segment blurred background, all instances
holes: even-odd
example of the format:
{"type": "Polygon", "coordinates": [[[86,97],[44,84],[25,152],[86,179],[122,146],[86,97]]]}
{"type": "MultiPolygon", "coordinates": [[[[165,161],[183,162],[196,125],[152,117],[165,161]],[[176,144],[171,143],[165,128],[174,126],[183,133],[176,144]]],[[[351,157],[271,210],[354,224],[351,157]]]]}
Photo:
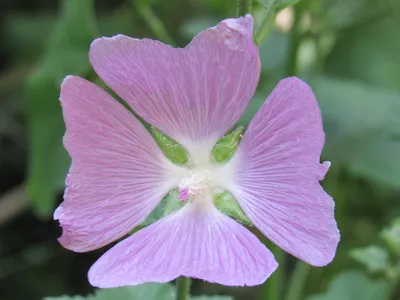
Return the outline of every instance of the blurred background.
{"type": "MultiPolygon", "coordinates": [[[[273,248],[281,267],[263,286],[251,288],[232,288],[195,281],[192,287],[192,294],[210,294],[229,295],[237,299],[298,300],[393,300],[400,299],[400,182],[400,0],[259,0],[253,2],[253,15],[255,19],[255,39],[260,45],[262,75],[258,89],[240,123],[246,125],[279,80],[287,76],[296,75],[306,80],[314,89],[322,110],[327,137],[323,158],[333,163],[323,185],[336,201],[336,216],[342,236],[337,255],[332,264],[324,268],[312,268],[273,248]]],[[[58,223],[52,220],[53,209],[61,202],[65,176],[70,162],[62,146],[64,127],[58,99],[60,83],[67,74],[79,75],[99,83],[88,61],[88,47],[94,38],[121,33],[136,37],[149,37],[183,47],[200,31],[217,23],[224,18],[237,16],[237,0],[63,0],[0,0],[0,300],[41,299],[48,296],[85,295],[93,291],[86,278],[87,270],[106,249],[78,255],[61,247],[56,240],[61,233],[58,223]]]]}

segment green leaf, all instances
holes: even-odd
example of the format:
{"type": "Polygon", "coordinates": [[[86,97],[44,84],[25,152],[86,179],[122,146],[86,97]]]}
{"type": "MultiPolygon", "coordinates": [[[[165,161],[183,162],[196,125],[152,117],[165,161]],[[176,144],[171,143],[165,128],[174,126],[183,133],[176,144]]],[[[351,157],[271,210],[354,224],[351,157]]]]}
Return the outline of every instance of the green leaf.
{"type": "Polygon", "coordinates": [[[160,1],[161,0],[134,0],[136,4],[143,7],[145,6],[149,6],[154,4],[160,1]]]}
{"type": "Polygon", "coordinates": [[[29,100],[30,156],[28,191],[30,195],[34,209],[42,216],[47,216],[52,212],[56,195],[64,186],[64,180],[70,161],[62,145],[62,137],[65,131],[59,101],[58,102],[60,85],[64,77],[69,74],[85,76],[91,71],[88,59],[89,46],[96,34],[95,20],[93,14],[93,0],[64,0],[60,17],[56,24],[49,41],[48,49],[39,66],[29,79],[27,88],[29,100]]]}
{"type": "Polygon", "coordinates": [[[213,12],[213,15],[225,16],[230,17],[234,15],[235,15],[237,3],[237,0],[206,0],[202,1],[208,9],[209,10],[213,12]]]}
{"type": "Polygon", "coordinates": [[[151,127],[151,132],[157,143],[167,158],[177,165],[182,165],[187,163],[188,161],[189,156],[185,148],[175,141],[158,130],[154,127],[151,127]]]}
{"type": "Polygon", "coordinates": [[[372,280],[365,276],[362,272],[356,271],[345,271],[336,276],[332,281],[327,292],[324,294],[316,295],[308,297],[307,300],[353,300],[357,299],[368,300],[380,300],[387,299],[389,287],[388,282],[381,280],[372,280]]]}
{"type": "Polygon", "coordinates": [[[290,38],[288,34],[276,31],[272,31],[266,40],[260,46],[259,52],[260,56],[261,64],[262,71],[270,73],[275,74],[284,70],[285,65],[289,52],[289,44],[290,38]]]}
{"type": "Polygon", "coordinates": [[[188,39],[191,39],[202,31],[214,26],[219,23],[220,19],[209,17],[211,16],[207,16],[205,17],[186,20],[181,26],[180,31],[183,36],[188,39]]]}
{"type": "Polygon", "coordinates": [[[229,216],[230,216],[235,219],[239,222],[246,226],[252,226],[251,222],[247,217],[236,200],[232,195],[231,193],[221,190],[220,191],[216,190],[214,196],[214,202],[216,206],[220,211],[229,216]]]}
{"type": "Polygon", "coordinates": [[[189,298],[191,300],[233,300],[233,298],[229,296],[194,296],[189,298]]]}
{"type": "MultiPolygon", "coordinates": [[[[44,298],[44,300],[122,300],[160,300],[175,300],[176,294],[175,286],[168,284],[147,283],[132,287],[124,287],[108,289],[98,289],[93,294],[85,296],[70,296],[48,297],[44,298]]],[[[233,298],[229,296],[190,296],[188,300],[232,300],[233,298]]]]}
{"type": "Polygon", "coordinates": [[[5,19],[5,33],[7,37],[7,45],[12,52],[12,55],[19,59],[17,61],[26,60],[31,60],[36,58],[43,52],[45,39],[50,33],[56,21],[54,15],[47,13],[42,13],[40,14],[9,14],[5,19]]]}
{"type": "MultiPolygon", "coordinates": [[[[328,59],[326,66],[329,73],[336,76],[360,79],[367,83],[400,92],[399,77],[400,79],[400,43],[399,34],[400,26],[396,19],[390,16],[390,13],[384,3],[386,1],[381,1],[388,17],[351,29],[341,34],[342,38],[338,40],[336,46],[328,59]]],[[[382,9],[372,7],[370,15],[382,14],[382,9]]],[[[355,14],[350,14],[352,19],[355,14]]]]}
{"type": "Polygon", "coordinates": [[[379,246],[371,245],[365,248],[357,248],[350,251],[351,257],[362,264],[365,265],[370,272],[379,272],[386,271],[389,267],[389,256],[386,250],[379,246]]]}
{"type": "Polygon", "coordinates": [[[237,149],[240,140],[244,131],[244,127],[243,126],[239,126],[231,132],[220,139],[216,144],[212,150],[212,155],[216,162],[221,163],[227,162],[233,156],[237,149]]]}
{"type": "Polygon", "coordinates": [[[400,150],[400,101],[400,95],[396,93],[366,85],[356,81],[349,81],[321,77],[312,79],[309,82],[313,88],[319,102],[322,111],[325,131],[327,136],[324,151],[325,157],[336,163],[340,163],[355,175],[385,184],[396,188],[400,188],[400,161],[398,157],[400,150]]]}
{"type": "Polygon", "coordinates": [[[166,284],[147,283],[132,287],[123,287],[110,289],[106,289],[96,290],[93,295],[83,296],[71,296],[49,297],[43,300],[119,300],[123,299],[136,300],[174,300],[176,292],[174,286],[166,284]]]}
{"type": "Polygon", "coordinates": [[[328,23],[332,27],[336,29],[350,27],[355,24],[361,21],[359,20],[365,18],[372,14],[367,11],[367,3],[375,2],[374,9],[373,13],[375,13],[377,8],[376,5],[378,1],[364,0],[354,0],[350,1],[346,0],[338,0],[329,3],[327,2],[320,2],[320,10],[319,12],[323,17],[325,12],[325,20],[326,18],[325,27],[328,23]]]}
{"type": "Polygon", "coordinates": [[[398,255],[400,255],[400,218],[398,218],[393,221],[390,227],[384,229],[381,234],[382,237],[388,245],[392,251],[398,255]]]}

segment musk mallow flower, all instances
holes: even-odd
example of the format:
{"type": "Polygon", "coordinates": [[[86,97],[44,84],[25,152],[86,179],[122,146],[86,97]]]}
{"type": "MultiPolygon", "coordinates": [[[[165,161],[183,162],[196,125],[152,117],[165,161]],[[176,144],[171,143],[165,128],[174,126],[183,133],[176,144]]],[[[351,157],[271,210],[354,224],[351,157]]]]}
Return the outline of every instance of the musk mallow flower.
{"type": "Polygon", "coordinates": [[[190,157],[189,165],[176,165],[167,159],[151,135],[131,112],[98,86],[79,77],[68,76],[62,84],[60,97],[66,126],[64,144],[73,161],[66,182],[64,201],[54,213],[64,231],[59,240],[63,246],[77,252],[94,250],[123,237],[144,221],[170,191],[177,188],[183,207],[122,240],[104,254],[91,268],[88,276],[91,284],[102,288],[153,282],[168,282],[180,276],[193,277],[225,285],[257,285],[265,281],[277,267],[273,254],[245,227],[216,208],[213,196],[215,189],[229,191],[256,228],[285,251],[314,266],[324,266],[333,260],[340,235],[334,218],[334,202],[319,184],[329,168],[329,162],[319,163],[324,140],[321,116],[314,94],[307,84],[294,77],[282,80],[267,99],[246,130],[234,155],[227,163],[217,164],[210,153],[218,140],[237,122],[255,91],[260,76],[260,62],[257,49],[252,40],[253,17],[248,15],[237,19],[228,19],[198,34],[186,48],[178,49],[150,39],[135,39],[120,35],[110,38],[99,38],[92,43],[89,56],[93,68],[105,83],[117,94],[143,119],[185,147],[190,157]]]}

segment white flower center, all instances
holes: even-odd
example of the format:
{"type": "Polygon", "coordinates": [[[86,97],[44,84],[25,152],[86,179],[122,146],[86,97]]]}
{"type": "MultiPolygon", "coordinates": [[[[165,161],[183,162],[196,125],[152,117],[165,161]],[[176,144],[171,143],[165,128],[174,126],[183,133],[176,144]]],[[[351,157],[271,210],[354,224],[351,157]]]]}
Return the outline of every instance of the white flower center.
{"type": "Polygon", "coordinates": [[[207,193],[211,192],[212,184],[211,172],[207,169],[202,170],[191,170],[188,176],[184,177],[181,181],[179,185],[179,195],[178,197],[180,201],[184,202],[188,200],[193,201],[203,196],[207,196],[207,193]]]}
{"type": "Polygon", "coordinates": [[[234,172],[233,171],[233,163],[225,164],[219,164],[212,161],[211,154],[212,146],[216,144],[214,140],[210,142],[195,144],[187,143],[183,143],[190,155],[191,159],[190,164],[191,168],[182,167],[171,164],[172,169],[168,176],[167,180],[170,180],[172,186],[176,187],[178,185],[179,192],[178,197],[179,201],[195,205],[188,205],[189,207],[198,208],[209,208],[214,206],[214,192],[217,190],[230,190],[232,186],[234,172]]]}

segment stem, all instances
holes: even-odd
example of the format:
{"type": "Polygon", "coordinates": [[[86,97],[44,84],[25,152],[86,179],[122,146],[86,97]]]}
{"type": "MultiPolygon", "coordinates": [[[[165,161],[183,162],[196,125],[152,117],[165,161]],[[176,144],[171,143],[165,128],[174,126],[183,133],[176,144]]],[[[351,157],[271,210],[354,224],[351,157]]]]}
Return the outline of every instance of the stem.
{"type": "Polygon", "coordinates": [[[140,1],[132,0],[133,6],[134,4],[136,8],[142,17],[146,22],[152,30],[157,39],[158,39],[163,42],[169,44],[174,44],[168,33],[163,23],[153,11],[149,5],[146,5],[140,4],[140,1]]]}
{"type": "Polygon", "coordinates": [[[279,264],[279,268],[276,270],[262,287],[261,291],[262,295],[262,299],[269,300],[282,300],[282,288],[285,281],[285,265],[286,257],[285,253],[276,246],[271,244],[267,246],[271,250],[279,264]]]}
{"type": "Polygon", "coordinates": [[[396,297],[398,293],[397,293],[400,286],[400,266],[397,266],[395,270],[395,274],[392,279],[389,286],[388,300],[394,300],[399,299],[396,297]]]}
{"type": "Polygon", "coordinates": [[[395,300],[399,298],[396,298],[398,286],[398,282],[396,282],[392,283],[389,287],[388,300],[395,300]]]}
{"type": "Polygon", "coordinates": [[[238,0],[237,14],[239,17],[242,16],[247,15],[245,14],[251,13],[252,7],[252,0],[238,0]]]}
{"type": "Polygon", "coordinates": [[[277,1],[275,0],[276,1],[272,1],[267,5],[269,6],[264,6],[265,10],[266,10],[261,21],[261,25],[260,26],[255,32],[254,37],[254,41],[257,46],[261,45],[261,44],[268,36],[272,30],[275,23],[276,15],[276,5],[277,1]]]}
{"type": "Polygon", "coordinates": [[[285,300],[300,300],[302,299],[302,295],[309,272],[311,269],[310,265],[304,263],[300,261],[298,261],[294,269],[289,283],[289,287],[287,292],[286,295],[285,300]]]}
{"type": "Polygon", "coordinates": [[[177,295],[176,299],[179,300],[187,300],[188,298],[190,288],[191,280],[190,278],[184,277],[182,276],[177,279],[177,295]]]}

